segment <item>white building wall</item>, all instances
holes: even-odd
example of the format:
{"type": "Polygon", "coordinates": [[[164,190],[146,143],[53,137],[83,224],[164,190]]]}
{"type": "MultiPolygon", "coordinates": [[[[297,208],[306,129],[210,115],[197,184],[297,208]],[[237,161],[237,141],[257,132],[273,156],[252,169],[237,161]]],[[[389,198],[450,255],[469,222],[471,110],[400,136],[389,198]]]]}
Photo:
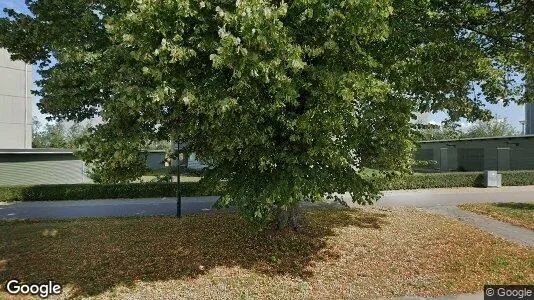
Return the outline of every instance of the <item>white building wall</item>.
{"type": "Polygon", "coordinates": [[[28,65],[21,61],[12,61],[8,52],[4,49],[0,49],[0,149],[24,149],[31,148],[32,138],[32,99],[30,91],[33,83],[31,65],[28,65]]]}

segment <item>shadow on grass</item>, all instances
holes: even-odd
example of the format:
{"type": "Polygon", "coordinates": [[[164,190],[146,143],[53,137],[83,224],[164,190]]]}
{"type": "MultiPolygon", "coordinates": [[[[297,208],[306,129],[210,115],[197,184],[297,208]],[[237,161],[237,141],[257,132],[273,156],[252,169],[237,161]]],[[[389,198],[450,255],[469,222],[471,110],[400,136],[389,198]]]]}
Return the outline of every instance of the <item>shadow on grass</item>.
{"type": "Polygon", "coordinates": [[[514,209],[518,210],[522,210],[527,211],[534,210],[534,203],[495,203],[494,206],[504,208],[514,209]]]}
{"type": "Polygon", "coordinates": [[[350,226],[356,226],[376,230],[386,223],[386,214],[357,210],[314,210],[306,213],[306,225],[302,231],[297,233],[290,230],[280,232],[266,231],[259,233],[249,230],[237,214],[224,213],[192,216],[179,219],[167,217],[92,219],[65,221],[0,222],[0,281],[3,285],[9,278],[17,278],[26,282],[45,282],[50,279],[63,284],[73,284],[76,288],[76,295],[95,295],[121,284],[129,285],[137,280],[150,281],[191,278],[199,276],[218,266],[239,267],[265,274],[285,274],[305,278],[312,275],[309,266],[310,262],[336,258],[335,253],[328,250],[326,241],[329,236],[335,235],[335,229],[350,226]]]}

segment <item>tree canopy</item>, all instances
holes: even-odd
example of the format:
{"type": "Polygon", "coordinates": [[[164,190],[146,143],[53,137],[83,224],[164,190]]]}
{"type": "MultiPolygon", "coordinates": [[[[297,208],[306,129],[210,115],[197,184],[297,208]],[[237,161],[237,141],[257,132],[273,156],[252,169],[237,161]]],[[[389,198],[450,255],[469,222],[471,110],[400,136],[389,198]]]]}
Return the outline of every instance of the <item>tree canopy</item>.
{"type": "Polygon", "coordinates": [[[482,98],[491,103],[529,100],[520,81],[514,84],[514,72],[532,77],[532,11],[523,8],[532,6],[532,1],[330,0],[204,0],[26,0],[31,16],[7,10],[8,16],[0,20],[0,46],[8,48],[15,58],[39,64],[41,77],[36,93],[42,97],[40,109],[58,120],[82,120],[99,115],[103,120],[82,143],[80,155],[102,173],[102,181],[125,181],[142,175],[145,166],[141,151],[150,141],[174,139],[188,142],[188,150],[213,167],[205,180],[225,180],[227,193],[223,202],[237,206],[251,220],[263,225],[278,211],[294,206],[304,198],[317,199],[334,192],[350,192],[356,202],[369,203],[377,198],[378,190],[359,171],[365,168],[387,171],[409,172],[414,144],[410,120],[413,112],[446,111],[453,121],[463,117],[471,121],[491,117],[482,104],[482,98]]]}

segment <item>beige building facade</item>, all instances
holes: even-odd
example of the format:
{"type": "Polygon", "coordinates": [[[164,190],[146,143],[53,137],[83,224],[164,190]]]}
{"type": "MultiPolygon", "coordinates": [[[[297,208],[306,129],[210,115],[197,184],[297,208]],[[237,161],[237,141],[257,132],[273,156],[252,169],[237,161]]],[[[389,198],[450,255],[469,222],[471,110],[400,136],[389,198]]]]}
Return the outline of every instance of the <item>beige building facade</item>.
{"type": "Polygon", "coordinates": [[[31,65],[26,64],[21,61],[12,61],[8,52],[4,49],[0,49],[0,149],[27,149],[31,148],[32,140],[32,98],[31,91],[33,82],[31,65]]]}

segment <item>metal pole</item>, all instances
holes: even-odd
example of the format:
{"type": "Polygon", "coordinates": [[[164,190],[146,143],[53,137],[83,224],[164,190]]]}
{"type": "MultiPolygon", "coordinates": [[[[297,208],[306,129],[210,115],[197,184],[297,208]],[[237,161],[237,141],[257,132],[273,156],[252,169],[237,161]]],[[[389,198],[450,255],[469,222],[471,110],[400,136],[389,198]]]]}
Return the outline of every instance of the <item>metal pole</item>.
{"type": "Polygon", "coordinates": [[[181,208],[182,201],[181,196],[181,189],[180,170],[180,146],[178,141],[177,144],[177,150],[176,148],[177,156],[177,192],[176,190],[177,198],[177,202],[176,207],[177,205],[177,210],[176,217],[181,218],[182,215],[181,208]]]}

